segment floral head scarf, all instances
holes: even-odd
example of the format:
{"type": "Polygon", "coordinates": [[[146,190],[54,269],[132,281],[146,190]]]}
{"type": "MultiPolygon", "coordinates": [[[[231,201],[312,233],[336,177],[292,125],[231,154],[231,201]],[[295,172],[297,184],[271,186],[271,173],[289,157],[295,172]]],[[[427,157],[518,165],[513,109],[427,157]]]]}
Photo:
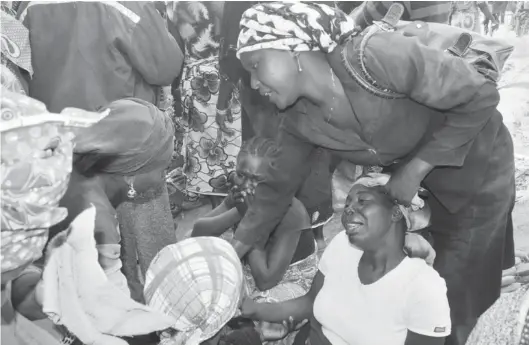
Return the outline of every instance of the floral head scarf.
{"type": "Polygon", "coordinates": [[[353,20],[340,10],[328,6],[324,4],[314,3],[288,2],[267,2],[256,5],[244,12],[240,23],[241,29],[238,40],[238,47],[237,58],[243,53],[263,49],[273,49],[293,51],[321,51],[329,53],[351,36],[357,35],[358,31],[353,20]]]}
{"type": "Polygon", "coordinates": [[[92,113],[76,109],[66,109],[60,114],[48,113],[44,104],[27,96],[9,91],[2,87],[0,130],[1,136],[1,231],[1,269],[2,273],[16,269],[37,259],[42,255],[42,250],[47,240],[48,228],[62,221],[67,215],[66,209],[57,206],[67,188],[72,167],[73,144],[72,139],[79,127],[86,127],[100,120],[106,114],[92,113]]]}
{"type": "MultiPolygon", "coordinates": [[[[416,194],[412,199],[410,208],[402,205],[398,205],[406,221],[407,231],[417,231],[426,228],[430,222],[431,211],[426,205],[423,199],[422,199],[416,194]]],[[[381,173],[370,173],[360,177],[354,182],[353,186],[358,185],[362,185],[368,187],[385,186],[390,179],[390,175],[381,173]]]]}

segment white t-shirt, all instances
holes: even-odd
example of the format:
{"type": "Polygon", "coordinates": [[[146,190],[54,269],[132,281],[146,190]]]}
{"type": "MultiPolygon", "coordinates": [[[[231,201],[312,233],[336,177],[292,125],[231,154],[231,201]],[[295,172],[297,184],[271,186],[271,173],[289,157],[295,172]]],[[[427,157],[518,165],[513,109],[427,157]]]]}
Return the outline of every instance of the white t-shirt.
{"type": "Polygon", "coordinates": [[[333,345],[403,345],[408,331],[432,337],[445,337],[451,333],[450,311],[446,294],[446,285],[444,279],[422,259],[406,258],[395,268],[373,284],[363,285],[358,278],[358,265],[363,252],[350,244],[344,231],[335,236],[324,252],[318,267],[325,277],[324,284],[316,298],[314,305],[314,316],[321,325],[323,333],[333,345]]]}

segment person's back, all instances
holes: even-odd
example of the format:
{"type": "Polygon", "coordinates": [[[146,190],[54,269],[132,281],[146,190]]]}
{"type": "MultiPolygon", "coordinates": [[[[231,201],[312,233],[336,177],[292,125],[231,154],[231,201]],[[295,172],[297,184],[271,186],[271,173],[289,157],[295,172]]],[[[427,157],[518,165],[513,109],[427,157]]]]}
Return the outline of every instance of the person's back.
{"type": "Polygon", "coordinates": [[[163,19],[151,2],[69,2],[47,3],[31,2],[19,17],[30,30],[30,36],[34,74],[29,87],[31,96],[45,103],[50,111],[58,112],[67,107],[76,107],[88,110],[96,110],[117,99],[128,97],[135,97],[156,104],[159,87],[169,85],[179,74],[183,58],[182,53],[173,37],[168,33],[163,19]]]}
{"type": "Polygon", "coordinates": [[[277,254],[274,247],[282,240],[288,231],[301,231],[301,233],[295,250],[292,257],[291,264],[295,263],[308,257],[314,253],[315,247],[314,236],[310,228],[299,230],[297,228],[300,224],[309,223],[309,216],[303,203],[296,198],[294,198],[290,207],[282,221],[278,227],[272,233],[268,242],[266,248],[270,255],[277,254]]]}

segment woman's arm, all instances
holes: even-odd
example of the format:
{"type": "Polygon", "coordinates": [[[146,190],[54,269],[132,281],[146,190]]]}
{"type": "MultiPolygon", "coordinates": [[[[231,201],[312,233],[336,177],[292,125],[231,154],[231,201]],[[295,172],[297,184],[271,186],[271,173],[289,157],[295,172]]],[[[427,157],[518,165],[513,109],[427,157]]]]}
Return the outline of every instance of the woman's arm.
{"type": "Polygon", "coordinates": [[[16,279],[13,280],[12,287],[12,299],[13,307],[21,314],[30,320],[38,320],[47,318],[47,315],[42,311],[41,296],[37,296],[39,292],[37,288],[42,282],[42,272],[38,269],[34,269],[30,266],[16,279]]]}
{"type": "Polygon", "coordinates": [[[397,33],[385,33],[371,37],[365,50],[366,64],[369,71],[381,86],[406,95],[416,102],[437,110],[439,115],[444,117],[444,123],[431,137],[417,153],[409,163],[394,174],[387,187],[391,195],[404,204],[408,204],[421,182],[433,168],[441,166],[462,167],[475,139],[493,116],[498,114],[496,108],[499,102],[499,95],[495,83],[487,79],[465,60],[424,45],[416,37],[406,37],[397,33]],[[399,46],[399,50],[387,51],[387,45],[399,46]]]}
{"type": "Polygon", "coordinates": [[[243,316],[256,320],[278,323],[280,323],[291,318],[296,322],[302,321],[311,317],[313,313],[314,300],[321,289],[324,281],[324,275],[318,270],[313,280],[311,288],[307,294],[301,297],[287,301],[278,303],[257,303],[249,299],[245,300],[242,307],[243,316]]]}
{"type": "Polygon", "coordinates": [[[312,144],[298,138],[281,128],[278,140],[280,152],[269,167],[264,180],[256,188],[254,199],[236,231],[235,236],[238,246],[234,245],[239,255],[244,256],[249,249],[256,246],[263,247],[273,231],[284,217],[292,201],[295,194],[310,171],[308,164],[308,157],[314,148],[312,144]]]}
{"type": "Polygon", "coordinates": [[[250,266],[252,275],[259,290],[264,291],[272,288],[282,279],[292,260],[298,244],[301,232],[299,231],[287,232],[278,238],[276,243],[270,248],[263,249],[259,248],[255,248],[250,251],[248,255],[248,262],[250,266]]]}
{"type": "Polygon", "coordinates": [[[228,211],[233,208],[233,205],[229,205],[227,201],[227,198],[225,198],[217,207],[202,217],[204,218],[208,218],[210,217],[217,216],[228,211]]]}
{"type": "MultiPolygon", "coordinates": [[[[211,216],[207,216],[203,218],[199,219],[195,222],[191,236],[193,237],[204,236],[220,236],[231,227],[241,220],[241,216],[236,208],[233,208],[223,213],[211,216]]],[[[224,204],[220,204],[218,208],[219,208],[224,204]]]]}
{"type": "Polygon", "coordinates": [[[417,154],[418,158],[432,166],[462,166],[474,140],[493,115],[497,113],[496,107],[499,102],[499,95],[495,83],[487,79],[466,61],[422,44],[415,37],[406,37],[397,33],[385,33],[371,38],[365,50],[366,64],[376,81],[397,92],[408,95],[414,101],[437,110],[446,119],[443,125],[417,154]],[[399,47],[398,51],[387,52],[388,44],[399,47]]]}

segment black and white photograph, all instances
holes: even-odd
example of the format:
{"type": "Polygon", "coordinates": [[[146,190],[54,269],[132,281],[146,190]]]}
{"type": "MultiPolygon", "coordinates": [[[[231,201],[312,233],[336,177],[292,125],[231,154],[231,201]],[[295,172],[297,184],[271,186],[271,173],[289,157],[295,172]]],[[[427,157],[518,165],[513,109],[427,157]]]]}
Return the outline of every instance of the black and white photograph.
{"type": "Polygon", "coordinates": [[[1,67],[0,107],[1,345],[529,345],[529,1],[0,1],[1,67]]]}

